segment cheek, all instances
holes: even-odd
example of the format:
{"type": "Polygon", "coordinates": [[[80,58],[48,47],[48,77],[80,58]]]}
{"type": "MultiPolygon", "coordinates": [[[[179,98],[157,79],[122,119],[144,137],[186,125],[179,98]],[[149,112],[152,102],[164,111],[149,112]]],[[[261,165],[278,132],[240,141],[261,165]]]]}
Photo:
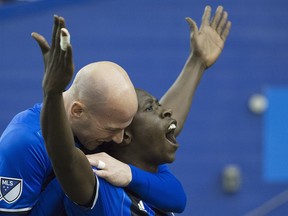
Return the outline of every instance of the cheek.
{"type": "Polygon", "coordinates": [[[143,136],[138,138],[142,140],[142,142],[145,142],[145,146],[149,147],[151,149],[160,149],[162,146],[163,140],[163,136],[161,132],[162,131],[158,129],[160,128],[151,127],[148,127],[144,132],[143,136]]]}
{"type": "Polygon", "coordinates": [[[96,125],[91,123],[92,122],[90,122],[86,124],[81,128],[79,129],[83,132],[80,132],[85,136],[87,136],[84,138],[89,139],[96,139],[104,137],[106,135],[103,131],[99,130],[99,129],[96,125]]]}

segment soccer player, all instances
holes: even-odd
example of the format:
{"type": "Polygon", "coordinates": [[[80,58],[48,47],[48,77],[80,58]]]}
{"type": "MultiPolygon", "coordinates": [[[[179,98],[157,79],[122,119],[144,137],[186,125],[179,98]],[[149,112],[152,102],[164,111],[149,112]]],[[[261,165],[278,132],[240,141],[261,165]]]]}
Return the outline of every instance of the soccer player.
{"type": "MultiPolygon", "coordinates": [[[[34,205],[38,200],[42,191],[50,180],[50,176],[53,176],[51,165],[43,144],[43,139],[39,125],[39,114],[41,109],[41,105],[37,105],[32,109],[26,111],[17,116],[6,129],[1,138],[0,143],[0,160],[5,162],[0,165],[1,186],[9,186],[8,193],[1,191],[0,202],[0,212],[21,213],[29,212],[34,205]],[[13,161],[13,157],[19,158],[13,161]]],[[[185,195],[182,187],[178,180],[170,173],[164,164],[157,174],[150,175],[132,166],[124,165],[125,172],[118,168],[119,171],[117,175],[125,173],[125,178],[111,178],[117,170],[117,166],[113,166],[113,161],[112,165],[107,163],[107,168],[103,175],[109,180],[113,179],[112,183],[121,186],[126,186],[142,197],[154,206],[167,211],[183,211],[185,204],[185,195]],[[162,188],[157,188],[158,184],[153,184],[161,178],[166,180],[161,182],[162,188]],[[144,186],[148,184],[152,187],[152,193],[146,190],[144,186]],[[167,199],[160,200],[156,198],[160,193],[167,199]],[[182,198],[175,200],[173,196],[176,194],[182,198]],[[169,191],[166,189],[172,187],[175,189],[169,191]],[[146,178],[137,178],[137,176],[145,176],[146,178]],[[157,189],[157,195],[154,191],[153,188],[157,189]],[[121,181],[115,183],[115,179],[121,181]]],[[[196,87],[205,69],[213,64],[221,53],[226,38],[229,32],[230,26],[230,21],[226,25],[227,13],[226,18],[218,19],[217,18],[225,17],[225,13],[222,8],[218,9],[214,18],[210,21],[211,8],[207,7],[204,14],[202,23],[199,34],[196,24],[190,19],[187,20],[194,32],[191,36],[191,52],[182,72],[178,83],[190,77],[187,85],[192,83],[192,89],[196,87]],[[214,43],[210,43],[207,47],[205,41],[210,38],[215,38],[214,43]]],[[[60,39],[61,28],[65,26],[64,20],[56,15],[51,48],[42,36],[35,33],[32,35],[38,42],[43,52],[45,63],[45,70],[51,70],[63,67],[66,69],[61,72],[73,69],[71,46],[68,46],[67,51],[63,52],[58,46],[60,39]],[[58,60],[57,68],[51,59],[58,60]]],[[[175,84],[164,97],[163,102],[170,103],[170,91],[172,94],[177,87],[175,84]]],[[[113,137],[110,133],[108,137],[103,137],[94,144],[99,144],[103,141],[107,141],[113,137]]],[[[194,91],[186,91],[188,97],[185,96],[185,100],[192,100],[194,91]]],[[[66,74],[59,74],[61,82],[67,77],[66,74]]],[[[120,136],[116,136],[114,142],[118,142],[123,138],[120,136]]],[[[118,132],[123,134],[123,130],[110,132],[114,134],[118,132]]],[[[76,114],[82,112],[83,110],[76,109],[76,114]]],[[[118,65],[108,63],[108,66],[116,66],[118,65]]],[[[177,125],[181,124],[180,118],[177,125]]],[[[81,136],[84,140],[86,136],[81,136]]]]}
{"type": "MultiPolygon", "coordinates": [[[[76,207],[78,210],[77,215],[89,213],[108,215],[131,214],[130,210],[126,211],[131,205],[131,199],[124,199],[126,196],[122,188],[111,197],[111,189],[105,189],[104,183],[98,177],[94,175],[87,160],[85,155],[75,147],[72,130],[67,123],[68,119],[64,112],[60,111],[64,109],[63,97],[52,94],[43,104],[41,123],[47,150],[52,162],[55,173],[64,191],[72,201],[76,203],[80,206],[92,207],[92,210],[86,210],[76,207]],[[111,201],[110,206],[104,204],[111,201]],[[111,200],[112,197],[116,198],[111,200]]],[[[134,119],[137,123],[128,128],[124,136],[124,142],[113,147],[109,153],[119,158],[125,162],[133,164],[151,172],[159,172],[158,166],[163,163],[174,161],[174,154],[177,147],[176,141],[174,138],[174,129],[176,129],[176,123],[171,117],[171,112],[161,108],[160,104],[152,97],[142,91],[138,95],[138,111],[134,119]],[[149,119],[147,128],[141,126],[142,120],[138,122],[139,116],[143,113],[149,113],[150,117],[144,116],[149,119]],[[150,143],[154,144],[160,141],[159,146],[151,151],[147,147],[150,143]],[[147,152],[140,150],[138,144],[136,148],[135,142],[141,143],[147,152]],[[166,154],[161,158],[161,148],[166,154]],[[162,128],[162,136],[157,128],[158,127],[162,128]],[[142,134],[144,128],[150,132],[142,134]],[[148,127],[154,125],[154,119],[156,127],[148,127]],[[162,122],[166,122],[165,128],[162,122]],[[155,163],[154,167],[150,164],[155,163]]],[[[223,12],[223,7],[218,7],[215,17],[210,21],[211,7],[206,7],[203,17],[202,24],[199,33],[195,22],[189,18],[187,20],[192,30],[194,31],[192,37],[198,38],[198,45],[204,43],[208,48],[217,47],[204,58],[199,53],[204,54],[197,49],[193,50],[193,56],[195,55],[199,68],[192,78],[188,80],[192,80],[194,84],[192,88],[193,93],[204,70],[213,64],[221,52],[226,38],[229,32],[231,23],[227,21],[227,12],[223,12]],[[215,40],[211,40],[207,35],[218,36],[215,40]]],[[[175,87],[183,81],[188,87],[186,89],[191,91],[191,87],[187,84],[187,77],[184,72],[168,92],[174,91],[175,87]]],[[[190,106],[186,106],[184,110],[180,111],[180,121],[184,121],[190,106]]],[[[137,203],[140,207],[140,211],[148,211],[148,207],[141,201],[137,199],[137,203]]],[[[49,79],[49,76],[45,76],[43,89],[45,95],[51,86],[49,84],[45,87],[45,79],[49,79]]],[[[100,160],[97,166],[103,170],[111,168],[103,165],[103,160],[100,167],[100,160]]],[[[187,65],[195,64],[195,57],[191,57],[188,61],[187,65]]],[[[160,208],[147,200],[143,199],[151,206],[160,208]]],[[[182,93],[183,89],[178,89],[174,93],[178,94],[182,93]]],[[[56,85],[60,93],[62,88],[56,85]]],[[[141,194],[135,194],[139,197],[144,198],[141,194]]],[[[104,143],[103,148],[108,146],[104,143]]],[[[109,187],[115,188],[108,183],[109,187]]]]}
{"type": "MultiPolygon", "coordinates": [[[[58,146],[57,148],[53,147],[54,143],[47,141],[46,145],[54,166],[55,171],[62,187],[68,197],[65,198],[65,207],[67,215],[97,215],[101,216],[120,215],[172,215],[172,213],[165,213],[147,203],[138,195],[126,188],[117,187],[112,185],[102,178],[98,178],[96,174],[94,177],[91,167],[87,162],[87,158],[77,150],[73,143],[58,146]],[[61,168],[63,163],[71,165],[71,169],[61,168]],[[93,194],[93,199],[90,200],[89,194],[93,194]],[[86,182],[94,182],[94,184],[89,184],[86,182]],[[74,184],[79,184],[76,188],[74,184]],[[69,184],[66,182],[74,182],[69,184]]],[[[152,173],[157,173],[160,165],[173,162],[175,158],[175,153],[178,147],[178,144],[175,138],[175,130],[177,126],[177,121],[173,119],[171,110],[161,106],[158,100],[143,90],[138,89],[136,90],[138,101],[138,110],[131,124],[125,129],[123,142],[120,144],[110,143],[106,143],[100,146],[101,150],[118,159],[123,162],[127,163],[152,173]]],[[[60,136],[70,136],[67,132],[60,136]]],[[[157,199],[165,199],[165,197],[158,196],[157,199]]],[[[106,169],[105,165],[102,169],[106,169]]],[[[150,188],[145,189],[150,190],[150,188]]]]}

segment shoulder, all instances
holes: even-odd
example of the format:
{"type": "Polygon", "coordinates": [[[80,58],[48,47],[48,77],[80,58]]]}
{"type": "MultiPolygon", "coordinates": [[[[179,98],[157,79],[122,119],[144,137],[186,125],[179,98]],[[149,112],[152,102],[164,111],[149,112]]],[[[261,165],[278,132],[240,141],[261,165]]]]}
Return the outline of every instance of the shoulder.
{"type": "MultiPolygon", "coordinates": [[[[123,207],[124,205],[124,209],[130,209],[130,205],[131,203],[130,199],[127,195],[123,188],[113,186],[109,183],[103,179],[96,176],[98,185],[98,188],[95,188],[96,192],[95,193],[94,201],[92,207],[89,208],[81,206],[75,203],[67,197],[65,199],[65,208],[69,216],[70,215],[80,215],[78,216],[85,215],[123,215],[123,207]]],[[[125,216],[129,214],[124,214],[125,216]]]]}
{"type": "Polygon", "coordinates": [[[33,108],[24,111],[16,115],[7,127],[3,133],[0,139],[0,158],[11,162],[14,158],[23,159],[25,162],[28,158],[31,162],[32,158],[37,158],[37,161],[41,160],[46,162],[47,164],[48,158],[40,128],[40,107],[35,105],[33,108]]]}

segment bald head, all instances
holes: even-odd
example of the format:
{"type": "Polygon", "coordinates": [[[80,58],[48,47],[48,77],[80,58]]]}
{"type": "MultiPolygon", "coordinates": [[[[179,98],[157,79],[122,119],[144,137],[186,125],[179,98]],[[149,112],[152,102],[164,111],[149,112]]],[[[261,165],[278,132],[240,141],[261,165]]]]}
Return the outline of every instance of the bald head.
{"type": "Polygon", "coordinates": [[[81,103],[86,112],[91,116],[96,116],[98,121],[104,124],[109,123],[107,124],[113,127],[114,123],[120,124],[123,123],[131,122],[133,117],[137,111],[138,104],[137,102],[137,98],[134,87],[128,75],[124,69],[115,63],[107,61],[98,62],[92,63],[82,68],[77,74],[71,86],[64,95],[65,104],[66,108],[71,106],[75,101],[81,103]]]}
{"type": "Polygon", "coordinates": [[[98,62],[92,63],[82,68],[77,74],[71,87],[73,93],[74,99],[78,99],[92,103],[96,102],[98,106],[100,103],[106,103],[108,99],[115,98],[124,93],[128,93],[128,96],[135,96],[135,93],[133,85],[128,76],[125,70],[121,67],[113,62],[104,61],[102,62],[98,62]]]}

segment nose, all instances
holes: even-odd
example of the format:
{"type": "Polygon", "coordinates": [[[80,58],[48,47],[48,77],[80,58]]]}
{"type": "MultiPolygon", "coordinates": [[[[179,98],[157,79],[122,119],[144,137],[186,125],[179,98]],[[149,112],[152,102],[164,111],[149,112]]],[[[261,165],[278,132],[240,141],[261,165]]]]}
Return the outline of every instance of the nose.
{"type": "Polygon", "coordinates": [[[123,141],[124,131],[125,130],[120,130],[122,131],[118,133],[113,136],[112,139],[115,143],[121,143],[123,141]]]}
{"type": "Polygon", "coordinates": [[[163,109],[162,113],[161,114],[162,118],[169,117],[173,116],[172,115],[172,109],[163,109]]]}

